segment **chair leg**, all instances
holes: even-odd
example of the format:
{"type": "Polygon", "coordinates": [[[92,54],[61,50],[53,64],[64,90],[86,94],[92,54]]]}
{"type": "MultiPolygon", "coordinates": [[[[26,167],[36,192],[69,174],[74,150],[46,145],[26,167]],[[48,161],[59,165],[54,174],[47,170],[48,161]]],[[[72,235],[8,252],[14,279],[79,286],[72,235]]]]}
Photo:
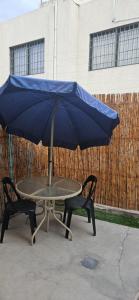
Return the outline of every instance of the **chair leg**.
{"type": "Polygon", "coordinates": [[[34,227],[37,228],[37,224],[36,215],[34,212],[34,227]]]}
{"type": "Polygon", "coordinates": [[[92,223],[91,222],[90,209],[86,208],[88,219],[88,223],[92,223]]]}
{"type": "Polygon", "coordinates": [[[66,219],[67,210],[65,206],[63,218],[63,223],[65,223],[66,219]]]}
{"type": "MultiPolygon", "coordinates": [[[[29,215],[30,224],[31,232],[32,236],[35,230],[34,229],[35,226],[34,225],[34,215],[35,214],[31,213],[29,215]]],[[[33,243],[35,243],[35,238],[34,236],[33,243]]]]}
{"type": "Polygon", "coordinates": [[[94,204],[93,202],[91,212],[92,221],[93,229],[93,235],[96,236],[96,230],[95,217],[94,204]]]}
{"type": "Polygon", "coordinates": [[[8,229],[9,215],[5,210],[3,217],[3,220],[2,224],[1,233],[0,243],[3,243],[4,234],[6,229],[8,229]]]}
{"type": "Polygon", "coordinates": [[[6,219],[5,229],[8,230],[9,221],[10,217],[8,213],[6,219]]]}
{"type": "MultiPolygon", "coordinates": [[[[67,223],[68,224],[66,224],[69,229],[70,227],[72,215],[72,210],[69,210],[68,212],[67,223]]],[[[66,238],[68,239],[69,232],[70,231],[66,230],[65,237],[66,238]]]]}

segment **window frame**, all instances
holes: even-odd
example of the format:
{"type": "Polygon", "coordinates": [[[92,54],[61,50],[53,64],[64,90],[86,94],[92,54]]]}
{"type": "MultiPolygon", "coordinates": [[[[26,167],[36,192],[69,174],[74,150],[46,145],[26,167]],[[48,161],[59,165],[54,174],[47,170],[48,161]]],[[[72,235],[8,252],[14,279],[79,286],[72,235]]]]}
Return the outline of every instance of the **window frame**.
{"type": "MultiPolygon", "coordinates": [[[[116,27],[115,27],[105,30],[92,33],[89,36],[89,58],[88,71],[94,71],[101,70],[118,67],[122,67],[126,66],[139,64],[139,62],[123,64],[118,64],[118,58],[119,42],[120,32],[124,31],[125,32],[129,30],[139,28],[139,22],[134,22],[136,23],[131,23],[116,27]],[[94,69],[93,68],[93,38],[101,35],[103,36],[108,34],[112,32],[115,32],[116,37],[115,48],[115,64],[114,66],[102,67],[98,67],[94,69]]],[[[139,56],[135,57],[138,59],[139,59],[139,56]]]]}
{"type": "Polygon", "coordinates": [[[21,76],[25,76],[39,74],[43,74],[45,71],[45,64],[44,66],[45,58],[44,60],[45,54],[45,39],[43,38],[39,38],[41,39],[34,40],[29,42],[16,45],[9,47],[10,65],[10,74],[16,75],[15,74],[15,70],[14,61],[15,61],[14,54],[16,49],[23,49],[25,46],[27,49],[26,63],[25,67],[27,71],[26,74],[22,75],[18,75],[21,76]],[[30,47],[33,45],[38,45],[42,43],[43,45],[43,60],[42,58],[43,64],[43,69],[38,71],[39,72],[33,73],[35,72],[30,72],[31,69],[33,69],[30,64],[32,61],[31,57],[30,56],[30,47]]]}

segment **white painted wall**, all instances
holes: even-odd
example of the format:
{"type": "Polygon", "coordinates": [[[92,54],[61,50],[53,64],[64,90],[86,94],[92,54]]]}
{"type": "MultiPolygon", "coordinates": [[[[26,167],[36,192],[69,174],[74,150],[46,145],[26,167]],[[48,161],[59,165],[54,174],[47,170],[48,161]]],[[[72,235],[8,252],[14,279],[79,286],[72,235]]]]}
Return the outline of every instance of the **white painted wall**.
{"type": "Polygon", "coordinates": [[[57,53],[56,66],[56,78],[62,80],[71,80],[76,81],[77,79],[77,57],[78,35],[78,22],[79,18],[78,16],[79,10],[77,5],[71,0],[60,0],[62,1],[58,1],[58,13],[57,18],[58,22],[57,31],[57,48],[56,55],[57,53]]]}
{"type": "Polygon", "coordinates": [[[0,24],[0,39],[1,43],[0,50],[0,84],[3,84],[10,72],[9,47],[42,38],[45,38],[45,73],[35,75],[38,77],[63,80],[75,80],[93,93],[112,93],[139,92],[139,86],[138,82],[139,74],[139,64],[100,70],[88,71],[89,53],[89,35],[91,33],[130,23],[139,21],[139,0],[89,0],[55,0],[50,0],[40,8],[32,12],[0,24]]]}
{"type": "Polygon", "coordinates": [[[139,0],[104,0],[92,0],[87,3],[83,4],[80,8],[79,27],[83,29],[79,31],[79,36],[78,53],[80,53],[78,61],[78,76],[77,80],[89,90],[93,93],[114,93],[139,92],[139,84],[138,80],[139,76],[139,64],[119,67],[98,70],[92,71],[88,71],[89,44],[89,34],[92,33],[108,29],[126,24],[134,22],[139,21],[139,0]],[[115,22],[112,21],[115,17],[115,22]],[[136,18],[138,14],[138,20],[136,18]],[[118,20],[124,20],[120,22],[118,20]]]}
{"type": "Polygon", "coordinates": [[[0,53],[0,68],[0,83],[2,83],[7,77],[10,71],[10,66],[9,47],[28,42],[39,39],[45,37],[45,74],[39,74],[39,77],[46,77],[48,73],[52,73],[52,58],[53,41],[54,37],[52,23],[53,25],[53,5],[48,4],[48,5],[32,12],[18,17],[1,24],[0,25],[0,38],[1,42],[0,53]]]}

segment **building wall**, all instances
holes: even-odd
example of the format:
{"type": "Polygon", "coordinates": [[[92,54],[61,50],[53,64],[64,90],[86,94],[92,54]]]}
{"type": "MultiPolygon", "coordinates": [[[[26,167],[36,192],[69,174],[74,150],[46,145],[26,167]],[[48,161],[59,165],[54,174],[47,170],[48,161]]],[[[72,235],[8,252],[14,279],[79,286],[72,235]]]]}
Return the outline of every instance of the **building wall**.
{"type": "Polygon", "coordinates": [[[56,48],[56,58],[54,61],[54,65],[56,65],[55,79],[56,78],[60,80],[77,80],[77,55],[78,39],[78,35],[79,13],[78,6],[71,0],[58,0],[57,11],[57,29],[56,48]]]}
{"type": "Polygon", "coordinates": [[[2,58],[0,61],[0,83],[2,83],[7,77],[10,71],[10,66],[9,47],[39,39],[45,37],[45,74],[39,74],[38,77],[46,77],[48,73],[52,74],[52,64],[49,63],[52,61],[52,54],[54,34],[53,33],[53,27],[52,25],[54,21],[53,18],[53,4],[41,8],[32,12],[8,21],[0,25],[0,33],[1,45],[4,45],[0,49],[0,57],[2,58]]]}
{"type": "Polygon", "coordinates": [[[138,78],[139,74],[139,64],[119,67],[98,70],[92,71],[88,71],[89,44],[89,37],[90,33],[94,33],[100,31],[127,24],[134,22],[139,21],[139,0],[125,0],[127,1],[119,0],[93,0],[84,4],[80,7],[79,28],[83,28],[79,32],[79,40],[78,51],[79,55],[78,62],[78,81],[82,84],[94,94],[103,93],[115,93],[138,92],[139,90],[138,78]],[[123,20],[120,22],[117,20],[123,20]]]}
{"type": "Polygon", "coordinates": [[[76,80],[92,93],[114,93],[139,92],[138,76],[139,72],[139,64],[92,71],[88,71],[89,53],[89,37],[90,33],[96,32],[107,29],[134,22],[139,20],[139,0],[91,0],[89,1],[81,0],[76,3],[72,0],[59,0],[57,1],[51,0],[37,10],[0,24],[0,38],[1,42],[0,53],[0,84],[3,84],[10,72],[9,47],[42,38],[45,38],[45,74],[36,74],[36,76],[50,79],[69,80],[76,80]]]}
{"type": "Polygon", "coordinates": [[[3,84],[9,74],[10,70],[10,64],[9,49],[10,47],[42,38],[45,38],[45,73],[36,75],[34,76],[51,79],[77,80],[76,67],[76,58],[77,41],[78,13],[77,6],[70,1],[59,0],[58,2],[50,1],[37,10],[0,24],[0,38],[2,47],[0,47],[0,57],[3,59],[0,59],[0,84],[3,84]]]}

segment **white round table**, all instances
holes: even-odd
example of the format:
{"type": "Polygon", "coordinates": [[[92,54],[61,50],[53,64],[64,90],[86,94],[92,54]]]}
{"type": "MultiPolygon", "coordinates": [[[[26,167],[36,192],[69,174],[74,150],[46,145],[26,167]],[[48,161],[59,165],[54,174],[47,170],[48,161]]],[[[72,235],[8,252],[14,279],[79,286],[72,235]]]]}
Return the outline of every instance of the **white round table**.
{"type": "Polygon", "coordinates": [[[42,225],[45,221],[47,218],[47,224],[46,228],[48,232],[49,224],[49,217],[50,213],[52,213],[55,219],[63,226],[68,230],[69,230],[71,240],[72,238],[72,233],[70,229],[60,220],[57,218],[55,208],[55,201],[62,200],[73,197],[77,195],[81,192],[82,188],[81,184],[78,182],[67,178],[59,177],[53,177],[51,186],[48,186],[48,177],[44,177],[38,176],[40,177],[35,177],[25,178],[17,183],[16,186],[18,193],[22,196],[26,198],[34,199],[34,200],[38,201],[42,200],[44,203],[44,215],[31,238],[31,241],[33,245],[33,240],[36,234],[42,225]]]}

